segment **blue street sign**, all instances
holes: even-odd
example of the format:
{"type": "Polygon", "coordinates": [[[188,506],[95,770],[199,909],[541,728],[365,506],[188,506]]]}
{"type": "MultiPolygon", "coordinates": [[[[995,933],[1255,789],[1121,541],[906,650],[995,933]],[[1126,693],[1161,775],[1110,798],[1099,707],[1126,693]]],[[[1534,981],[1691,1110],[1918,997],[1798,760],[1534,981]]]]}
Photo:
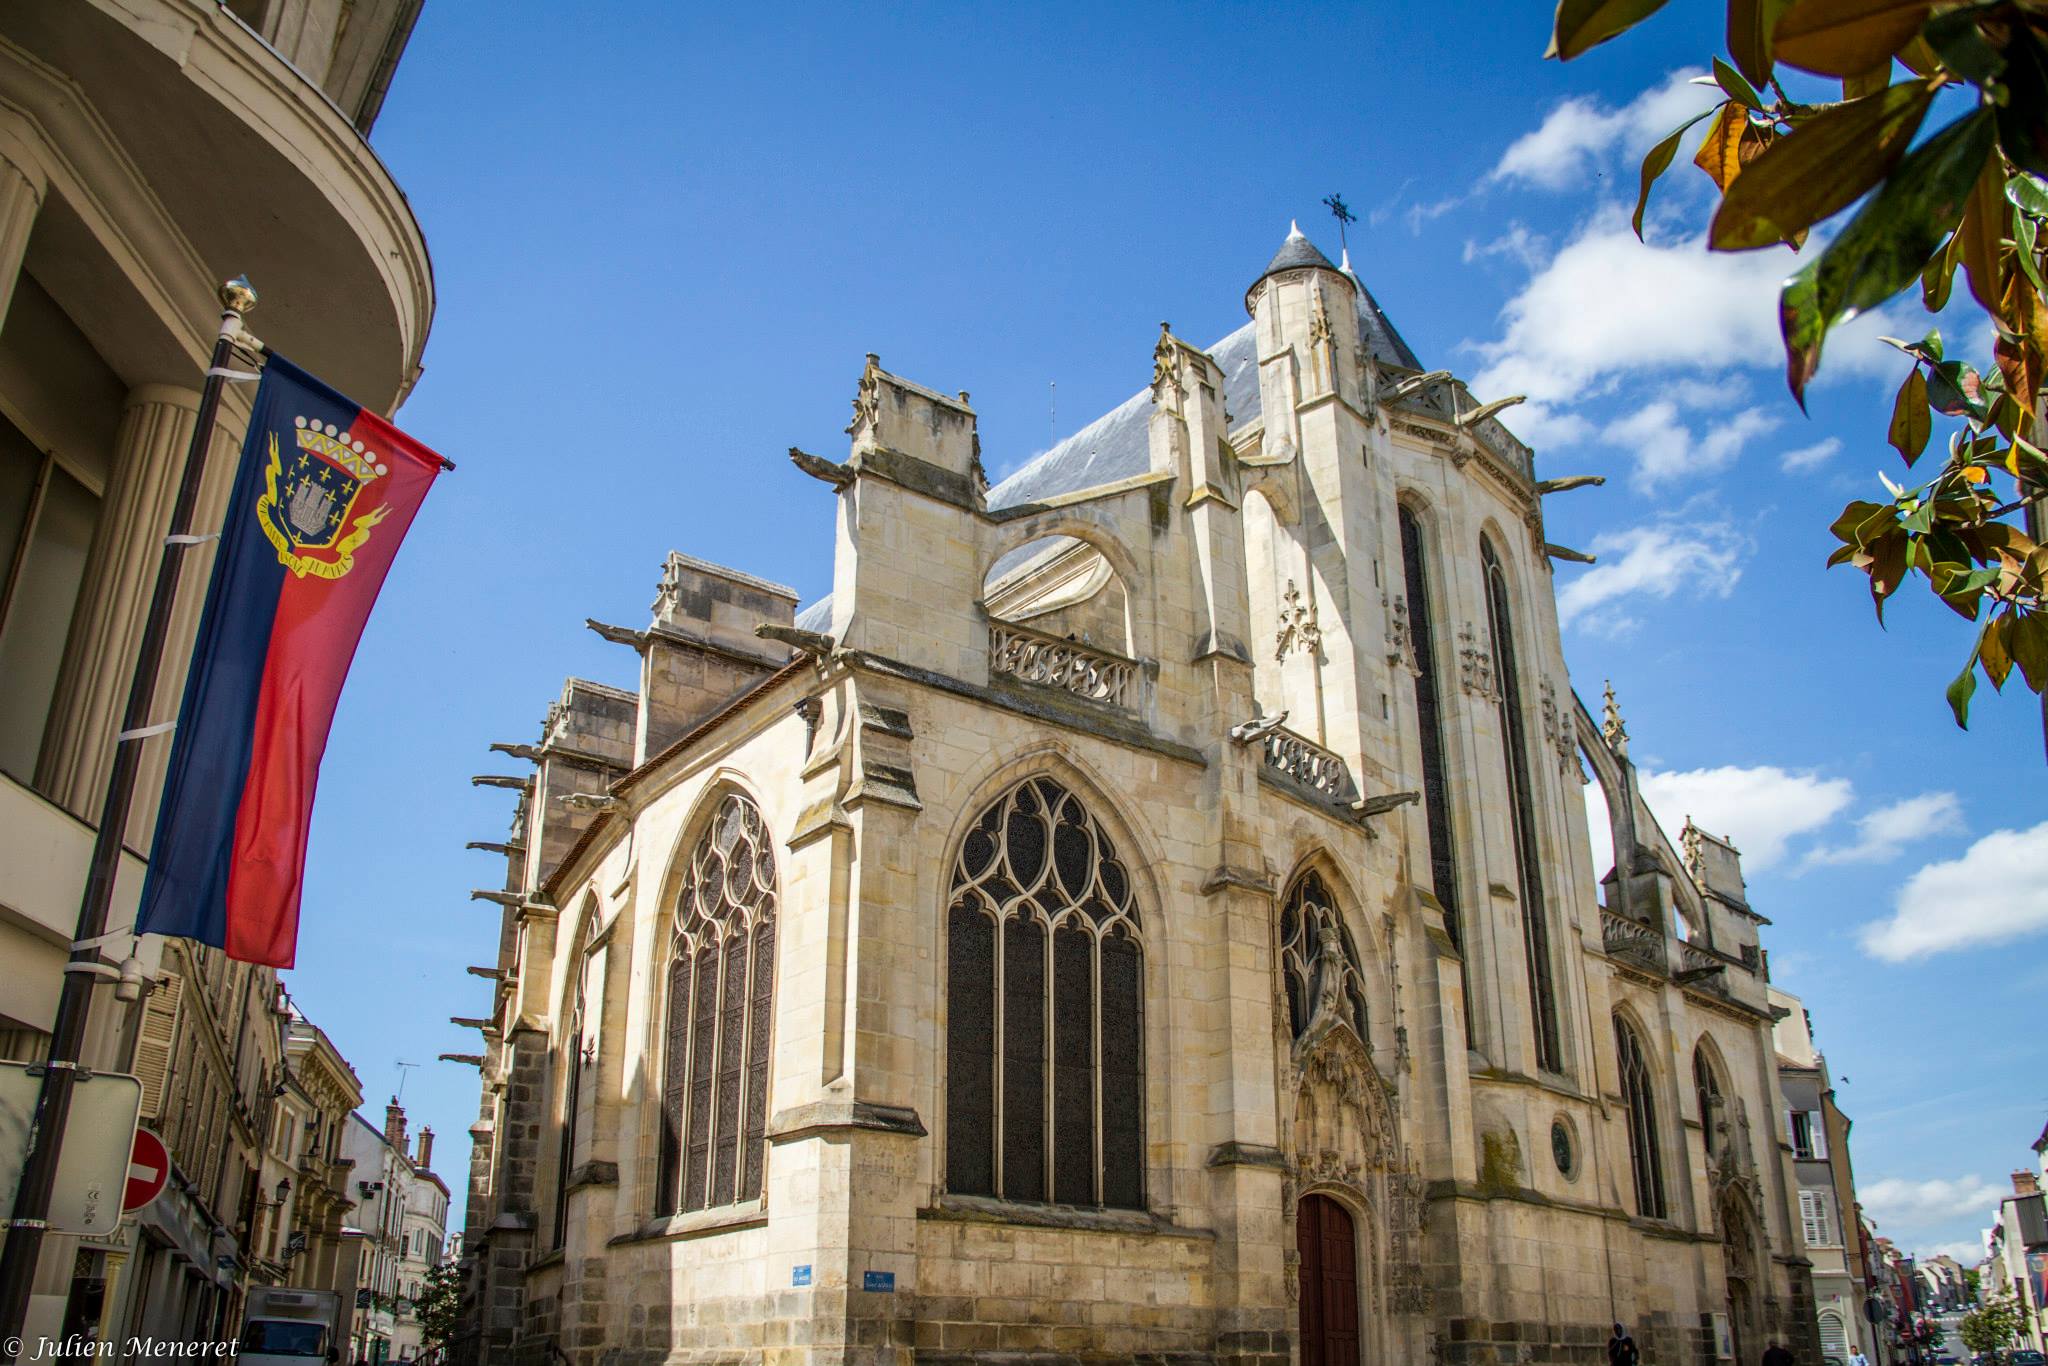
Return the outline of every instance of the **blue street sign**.
{"type": "Polygon", "coordinates": [[[871,1292],[893,1292],[895,1288],[895,1277],[893,1272],[874,1271],[870,1270],[863,1273],[863,1290],[871,1292]]]}
{"type": "Polygon", "coordinates": [[[801,1264],[792,1266],[791,1277],[791,1286],[796,1287],[803,1287],[812,1285],[812,1264],[801,1264]]]}

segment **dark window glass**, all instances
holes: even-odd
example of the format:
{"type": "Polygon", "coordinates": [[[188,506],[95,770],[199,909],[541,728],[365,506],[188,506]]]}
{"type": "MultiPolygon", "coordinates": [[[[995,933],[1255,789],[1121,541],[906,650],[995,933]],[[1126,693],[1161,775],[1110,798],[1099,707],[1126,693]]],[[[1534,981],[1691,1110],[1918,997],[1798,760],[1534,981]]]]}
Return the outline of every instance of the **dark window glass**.
{"type": "Polygon", "coordinates": [[[663,1214],[757,1198],[763,1186],[769,1071],[772,1048],[776,883],[772,850],[758,808],[734,793],[723,798],[708,828],[692,848],[677,906],[671,962],[657,1209],[663,1214]]]}
{"type": "Polygon", "coordinates": [[[1662,1219],[1667,1215],[1656,1127],[1652,1077],[1635,1031],[1618,1015],[1614,1022],[1622,1089],[1627,1110],[1630,1150],[1637,1208],[1642,1217],[1662,1219]]]}
{"type": "Polygon", "coordinates": [[[1130,878],[1104,831],[1076,797],[1051,779],[1033,778],[1013,788],[978,818],[965,838],[954,871],[948,938],[947,1185],[951,1191],[1035,1202],[1143,1207],[1142,949],[1130,878]]]}
{"type": "Polygon", "coordinates": [[[765,1127],[768,1099],[767,1087],[773,991],[775,930],[772,923],[764,923],[755,930],[752,943],[751,1000],[749,1008],[745,1124],[742,1140],[742,1171],[739,1199],[754,1199],[761,1194],[765,1153],[765,1127]]]}
{"type": "Polygon", "coordinates": [[[1418,519],[1410,509],[1402,506],[1398,515],[1404,562],[1408,624],[1417,670],[1415,688],[1423,770],[1425,814],[1430,843],[1432,891],[1445,911],[1446,928],[1454,943],[1462,947],[1462,929],[1458,910],[1456,870],[1445,768],[1438,667],[1431,614],[1428,576],[1418,519]]]}
{"type": "Polygon", "coordinates": [[[949,932],[947,1099],[947,1168],[949,1189],[966,1194],[994,1195],[994,999],[995,942],[993,922],[978,910],[956,905],[951,914],[949,932]]]}
{"type": "Polygon", "coordinates": [[[1096,1105],[1094,947],[1089,931],[1072,922],[1054,935],[1054,982],[1052,996],[1054,1011],[1054,1201],[1082,1205],[1097,1204],[1094,1119],[1096,1105]]]}
{"type": "Polygon", "coordinates": [[[1003,1194],[1010,1199],[1037,1201],[1045,1200],[1045,1075],[1044,1066],[1046,990],[1044,929],[1034,920],[1012,919],[1004,926],[1003,1162],[1003,1194]]]}
{"type": "Polygon", "coordinates": [[[1710,1158],[1717,1156],[1722,1095],[1717,1076],[1703,1046],[1697,1046],[1693,1058],[1693,1072],[1705,1154],[1710,1158]]]}
{"type": "Polygon", "coordinates": [[[1364,1043],[1370,1044],[1369,1022],[1357,949],[1348,929],[1344,927],[1326,883],[1313,868],[1298,875],[1282,901],[1280,914],[1282,975],[1293,1037],[1300,1038],[1311,1024],[1324,987],[1323,976],[1333,960],[1342,979],[1334,985],[1344,1017],[1364,1043]]]}
{"type": "Polygon", "coordinates": [[[573,985],[568,1024],[560,1059],[566,1071],[552,1234],[554,1248],[564,1247],[566,1237],[568,1188],[575,1161],[575,1144],[584,1058],[582,1054],[585,1021],[589,927],[587,916],[570,961],[571,970],[577,974],[573,985]]]}
{"type": "Polygon", "coordinates": [[[1511,796],[1511,823],[1519,877],[1526,956],[1539,1067],[1554,1072],[1562,1069],[1561,1046],[1543,886],[1537,854],[1534,789],[1529,762],[1510,603],[1505,573],[1491,542],[1481,539],[1481,555],[1486,587],[1491,641],[1500,692],[1501,729],[1511,796]]]}

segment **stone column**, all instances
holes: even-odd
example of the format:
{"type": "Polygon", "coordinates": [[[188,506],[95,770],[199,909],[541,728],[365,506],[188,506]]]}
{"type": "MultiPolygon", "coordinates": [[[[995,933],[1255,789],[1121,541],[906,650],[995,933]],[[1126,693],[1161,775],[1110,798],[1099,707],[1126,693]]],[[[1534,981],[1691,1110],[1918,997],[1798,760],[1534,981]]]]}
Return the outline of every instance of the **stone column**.
{"type": "MultiPolygon", "coordinates": [[[[113,741],[125,707],[185,456],[190,442],[200,396],[195,391],[164,385],[143,385],[130,393],[123,416],[112,468],[77,605],[73,629],[54,695],[57,700],[40,756],[39,786],[79,818],[96,822],[112,765],[113,741]]],[[[169,718],[178,698],[158,696],[159,718],[169,718]]],[[[211,555],[188,555],[188,560],[210,566],[211,555]]],[[[168,750],[170,736],[146,743],[168,750]]]]}
{"type": "Polygon", "coordinates": [[[0,150],[0,326],[3,326],[27,248],[28,241],[46,189],[46,183],[40,171],[29,168],[0,150]]]}

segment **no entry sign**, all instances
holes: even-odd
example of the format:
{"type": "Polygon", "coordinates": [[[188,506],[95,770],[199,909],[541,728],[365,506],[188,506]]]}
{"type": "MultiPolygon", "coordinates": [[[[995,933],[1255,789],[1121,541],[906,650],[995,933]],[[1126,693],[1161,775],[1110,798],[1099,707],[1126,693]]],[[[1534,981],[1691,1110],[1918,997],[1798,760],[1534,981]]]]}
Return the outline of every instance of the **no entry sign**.
{"type": "Polygon", "coordinates": [[[171,1163],[166,1147],[155,1134],[138,1128],[135,1133],[123,1199],[123,1213],[132,1212],[148,1204],[167,1184],[171,1163]]]}

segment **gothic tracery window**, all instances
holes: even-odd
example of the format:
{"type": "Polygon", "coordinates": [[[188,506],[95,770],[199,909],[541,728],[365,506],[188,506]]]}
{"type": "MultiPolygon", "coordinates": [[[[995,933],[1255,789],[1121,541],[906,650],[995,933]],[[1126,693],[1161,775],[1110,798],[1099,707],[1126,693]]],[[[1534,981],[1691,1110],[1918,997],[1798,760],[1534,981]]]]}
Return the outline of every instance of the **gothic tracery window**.
{"type": "Polygon", "coordinates": [[[1321,876],[1311,868],[1297,877],[1283,901],[1280,916],[1280,953],[1292,1035],[1298,1040],[1312,1023],[1320,996],[1326,988],[1336,993],[1344,1014],[1361,1041],[1369,1044],[1368,1017],[1356,947],[1321,876]],[[1333,970],[1341,974],[1340,982],[1325,984],[1325,973],[1333,970]]]}
{"type": "Polygon", "coordinates": [[[668,999],[657,1212],[693,1211],[758,1198],[762,1188],[773,990],[777,881],[768,833],[758,808],[743,795],[727,794],[691,852],[678,899],[667,988],[668,999]]]}
{"type": "Polygon", "coordinates": [[[1491,640],[1500,696],[1501,732],[1512,799],[1510,805],[1512,833],[1520,884],[1522,918],[1538,1066],[1553,1073],[1562,1070],[1562,1053],[1535,817],[1535,798],[1517,664],[1510,599],[1505,572],[1491,541],[1482,537],[1481,549],[1491,640]]]}
{"type": "Polygon", "coordinates": [[[1720,1155],[1722,1137],[1719,1131],[1723,1104],[1722,1093],[1718,1078],[1704,1044],[1696,1046],[1693,1058],[1694,1081],[1702,1128],[1704,1152],[1711,1159],[1720,1155]]]}
{"type": "Polygon", "coordinates": [[[1665,1194],[1657,1136],[1652,1076],[1636,1031],[1618,1014],[1614,1023],[1623,1096],[1626,1107],[1630,1151],[1637,1211],[1643,1218],[1666,1218],[1665,1194]]]}
{"type": "Polygon", "coordinates": [[[1441,714],[1442,696],[1430,609],[1429,583],[1420,523],[1414,511],[1403,504],[1397,512],[1403,557],[1408,628],[1416,669],[1415,689],[1424,785],[1424,808],[1430,844],[1432,890],[1445,913],[1446,929],[1455,945],[1462,946],[1448,790],[1446,782],[1441,714]]]}
{"type": "Polygon", "coordinates": [[[591,913],[586,911],[575,949],[568,964],[576,976],[570,991],[569,1020],[561,1056],[566,1072],[561,1138],[558,1155],[553,1227],[553,1247],[565,1246],[569,1184],[575,1169],[576,1141],[583,1070],[590,1060],[584,1057],[585,1019],[591,913]]]}
{"type": "Polygon", "coordinates": [[[1023,1201],[1126,1208],[1143,1206],[1142,938],[1131,878],[1109,837],[1078,797],[1048,777],[1033,777],[1011,789],[980,814],[963,841],[952,878],[948,916],[947,1183],[950,1191],[1023,1201]]]}

